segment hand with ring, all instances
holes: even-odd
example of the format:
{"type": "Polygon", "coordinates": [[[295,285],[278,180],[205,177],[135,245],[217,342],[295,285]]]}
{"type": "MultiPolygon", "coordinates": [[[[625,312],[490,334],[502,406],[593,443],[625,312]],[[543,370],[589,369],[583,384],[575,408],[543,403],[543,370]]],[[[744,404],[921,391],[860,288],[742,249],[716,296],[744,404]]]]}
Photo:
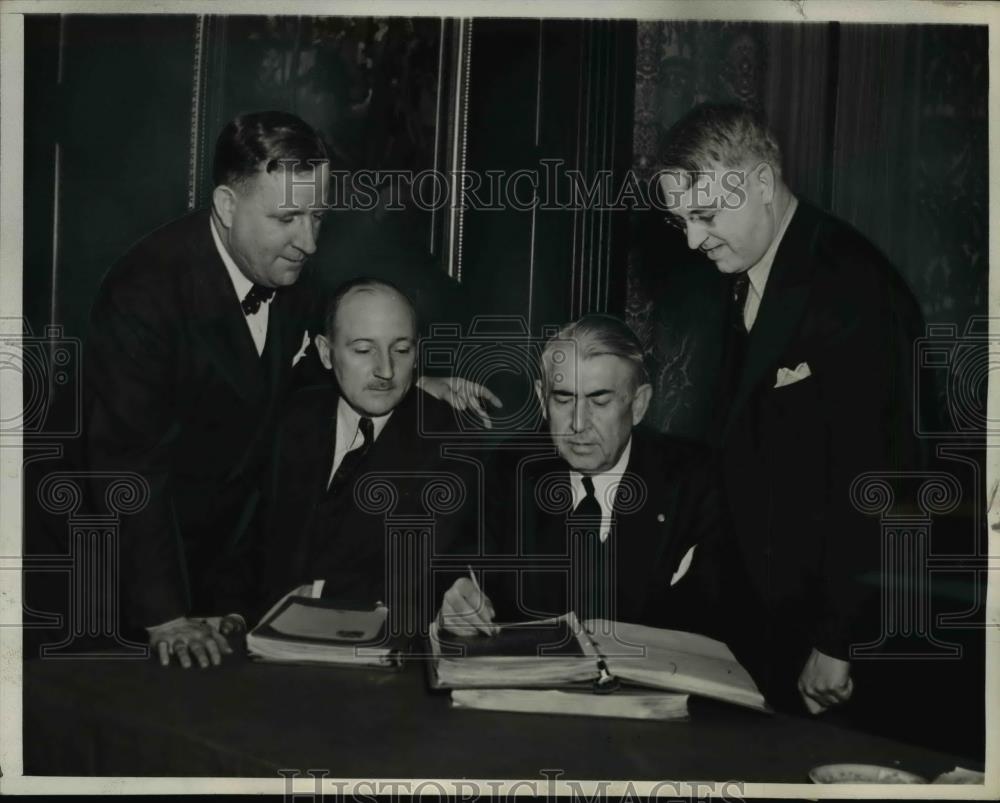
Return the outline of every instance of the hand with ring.
{"type": "Polygon", "coordinates": [[[157,653],[161,666],[168,666],[173,655],[184,669],[190,668],[196,660],[201,668],[221,665],[222,654],[232,654],[233,651],[224,635],[215,627],[203,620],[182,617],[149,629],[150,644],[157,653]]]}

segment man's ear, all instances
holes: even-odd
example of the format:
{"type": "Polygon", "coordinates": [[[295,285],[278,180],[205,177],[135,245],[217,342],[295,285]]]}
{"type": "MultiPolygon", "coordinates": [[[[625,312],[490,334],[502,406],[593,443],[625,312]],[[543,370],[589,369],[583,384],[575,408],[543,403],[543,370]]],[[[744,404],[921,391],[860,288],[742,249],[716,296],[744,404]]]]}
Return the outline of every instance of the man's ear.
{"type": "Polygon", "coordinates": [[[761,196],[763,203],[768,204],[772,202],[774,198],[776,179],[777,178],[773,167],[767,162],[762,162],[756,169],[756,173],[759,184],[761,188],[761,196]]]}
{"type": "Polygon", "coordinates": [[[323,366],[328,370],[333,370],[332,355],[332,345],[328,339],[322,334],[317,334],[314,340],[314,344],[316,348],[323,366]]]}
{"type": "Polygon", "coordinates": [[[632,416],[633,426],[638,425],[642,420],[648,408],[653,393],[651,385],[647,383],[640,386],[636,389],[633,395],[632,406],[632,416]]]}
{"type": "Polygon", "coordinates": [[[541,379],[536,379],[534,383],[535,392],[539,402],[543,419],[547,421],[547,410],[545,402],[543,385],[541,379]]]}
{"type": "Polygon", "coordinates": [[[212,206],[214,214],[222,225],[227,229],[231,227],[237,201],[235,193],[233,189],[225,185],[219,185],[214,188],[212,195],[212,206]]]}

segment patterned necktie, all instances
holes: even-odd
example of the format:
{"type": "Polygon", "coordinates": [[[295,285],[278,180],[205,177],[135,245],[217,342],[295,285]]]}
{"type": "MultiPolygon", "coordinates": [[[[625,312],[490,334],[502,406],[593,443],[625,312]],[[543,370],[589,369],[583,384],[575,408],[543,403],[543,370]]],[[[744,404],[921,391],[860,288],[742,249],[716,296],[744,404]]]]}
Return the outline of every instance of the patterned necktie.
{"type": "Polygon", "coordinates": [[[359,429],[363,437],[363,444],[345,454],[330,483],[327,494],[338,495],[349,482],[373,442],[373,423],[371,418],[361,417],[359,421],[359,429]]]}
{"type": "Polygon", "coordinates": [[[733,277],[732,281],[731,296],[731,325],[739,332],[746,336],[747,330],[744,321],[744,312],[748,295],[750,281],[747,272],[742,272],[733,277]]]}
{"type": "Polygon", "coordinates": [[[602,509],[595,495],[593,479],[585,475],[582,479],[585,495],[571,514],[571,527],[578,544],[577,557],[577,575],[579,579],[579,597],[575,604],[576,612],[583,620],[607,618],[606,600],[610,597],[609,579],[605,577],[607,545],[601,541],[602,509]]]}
{"type": "Polygon", "coordinates": [[[241,307],[245,316],[249,316],[257,313],[262,303],[269,302],[275,292],[275,288],[269,288],[258,284],[254,284],[241,301],[241,307]]]}
{"type": "Polygon", "coordinates": [[[741,381],[749,336],[744,323],[743,315],[749,288],[749,279],[746,272],[735,275],[731,280],[729,304],[727,311],[724,362],[719,392],[720,408],[723,417],[728,414],[741,381]]]}

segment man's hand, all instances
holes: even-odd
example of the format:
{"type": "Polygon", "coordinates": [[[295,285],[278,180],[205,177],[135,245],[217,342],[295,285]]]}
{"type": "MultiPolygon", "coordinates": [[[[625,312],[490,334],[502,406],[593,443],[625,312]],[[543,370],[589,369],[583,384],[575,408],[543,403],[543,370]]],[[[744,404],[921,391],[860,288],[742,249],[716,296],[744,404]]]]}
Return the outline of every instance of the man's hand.
{"type": "Polygon", "coordinates": [[[502,401],[485,386],[460,377],[444,378],[421,376],[416,383],[420,389],[437,399],[449,403],[455,410],[462,411],[471,408],[481,419],[485,428],[490,429],[492,422],[483,404],[483,398],[495,407],[502,408],[502,401]]]}
{"type": "Polygon", "coordinates": [[[202,620],[195,620],[205,622],[227,639],[231,636],[238,639],[246,635],[247,627],[245,620],[241,614],[230,614],[222,617],[216,616],[212,616],[206,617],[202,620]]]}
{"type": "Polygon", "coordinates": [[[472,635],[478,632],[488,636],[495,635],[499,628],[492,622],[495,616],[494,608],[488,597],[482,593],[470,579],[464,577],[457,580],[445,594],[438,618],[439,623],[442,628],[457,635],[472,635]]]}
{"type": "MultiPolygon", "coordinates": [[[[171,655],[175,656],[183,668],[187,669],[193,665],[192,655],[201,668],[220,664],[222,654],[233,654],[225,636],[208,622],[189,618],[180,618],[148,629],[151,645],[158,654],[161,665],[165,667],[169,665],[171,655]]],[[[228,621],[232,617],[225,617],[222,622],[228,621]]]]}
{"type": "Polygon", "coordinates": [[[803,669],[798,681],[798,689],[806,706],[810,713],[817,714],[832,706],[844,703],[851,698],[853,687],[849,662],[828,656],[814,648],[803,669]]]}

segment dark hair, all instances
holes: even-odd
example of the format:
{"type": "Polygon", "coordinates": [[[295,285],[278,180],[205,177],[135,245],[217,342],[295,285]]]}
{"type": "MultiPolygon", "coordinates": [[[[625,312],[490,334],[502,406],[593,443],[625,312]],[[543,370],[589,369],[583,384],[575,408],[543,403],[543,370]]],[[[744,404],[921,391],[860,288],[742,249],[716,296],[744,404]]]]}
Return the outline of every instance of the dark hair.
{"type": "Polygon", "coordinates": [[[708,169],[714,163],[730,168],[743,167],[748,161],[767,162],[780,174],[781,168],[781,151],[777,141],[764,122],[752,110],[737,104],[702,104],[692,109],[666,132],[660,151],[660,166],[665,169],[677,169],[690,173],[708,169]]]}
{"type": "Polygon", "coordinates": [[[541,356],[541,371],[543,384],[547,389],[550,385],[549,369],[552,365],[553,354],[561,342],[572,341],[583,360],[600,355],[612,355],[626,360],[632,367],[633,389],[649,382],[649,373],[645,362],[642,344],[632,329],[623,320],[611,315],[592,312],[564,326],[546,343],[541,356]]]}
{"type": "Polygon", "coordinates": [[[359,289],[375,290],[380,289],[394,291],[406,302],[412,314],[414,323],[414,330],[418,332],[418,321],[415,306],[408,294],[391,281],[372,277],[358,277],[340,284],[326,303],[324,318],[324,332],[328,338],[333,336],[337,312],[342,301],[350,293],[359,289]]]}
{"type": "Polygon", "coordinates": [[[329,161],[327,148],[320,135],[304,121],[290,113],[278,111],[262,111],[238,115],[225,126],[217,139],[213,168],[213,179],[216,186],[237,184],[253,176],[263,164],[266,172],[270,173],[283,162],[292,162],[294,171],[310,170],[317,161],[329,161]]]}

